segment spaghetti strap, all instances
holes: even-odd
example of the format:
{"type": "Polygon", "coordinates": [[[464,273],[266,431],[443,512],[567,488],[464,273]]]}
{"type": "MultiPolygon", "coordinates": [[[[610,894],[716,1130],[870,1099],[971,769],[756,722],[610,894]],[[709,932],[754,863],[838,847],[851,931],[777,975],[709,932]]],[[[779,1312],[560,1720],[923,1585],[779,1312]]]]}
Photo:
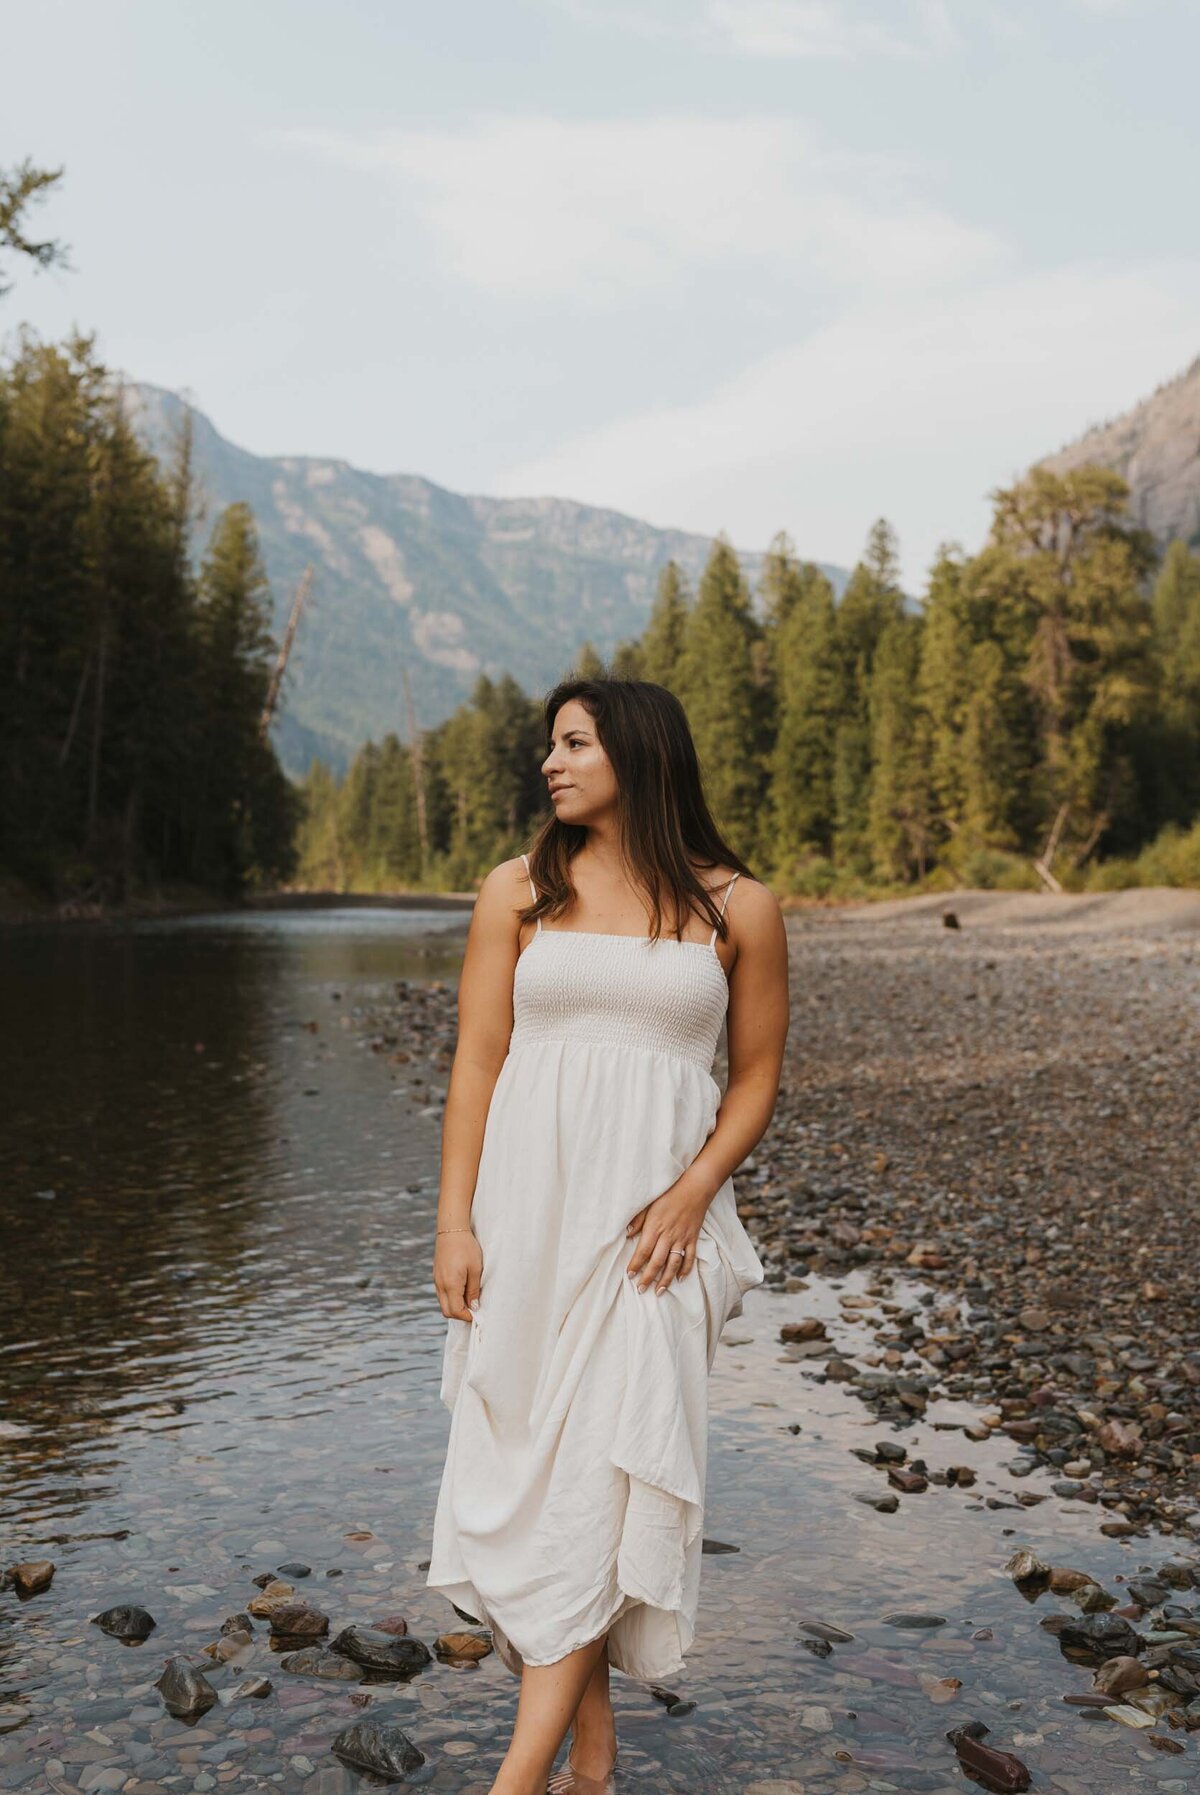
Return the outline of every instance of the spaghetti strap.
{"type": "MultiPolygon", "coordinates": [[[[524,863],[533,898],[536,903],[538,893],[530,872],[527,852],[522,852],[521,857],[524,863]]],[[[540,916],[536,918],[536,926],[535,933],[542,933],[542,920],[540,916]]]]}
{"type": "MultiPolygon", "coordinates": [[[[727,885],[719,914],[723,918],[732,886],[740,875],[736,871],[727,885]]],[[[715,925],[710,938],[709,947],[715,946],[717,934],[717,929],[715,925]]]]}

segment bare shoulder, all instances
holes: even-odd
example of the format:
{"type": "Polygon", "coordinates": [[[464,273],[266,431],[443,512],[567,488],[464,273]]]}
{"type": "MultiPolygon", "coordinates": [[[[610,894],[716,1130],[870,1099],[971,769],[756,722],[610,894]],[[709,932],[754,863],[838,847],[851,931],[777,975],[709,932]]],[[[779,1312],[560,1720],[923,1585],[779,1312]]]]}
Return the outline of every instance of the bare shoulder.
{"type": "Polygon", "coordinates": [[[476,922],[484,929],[512,927],[516,912],[533,898],[523,858],[519,855],[495,864],[483,879],[477,892],[472,919],[473,927],[476,922]]]}
{"type": "Polygon", "coordinates": [[[741,874],[733,886],[725,912],[733,938],[740,951],[757,944],[777,945],[787,938],[781,909],[778,900],[768,887],[750,875],[741,874]]]}

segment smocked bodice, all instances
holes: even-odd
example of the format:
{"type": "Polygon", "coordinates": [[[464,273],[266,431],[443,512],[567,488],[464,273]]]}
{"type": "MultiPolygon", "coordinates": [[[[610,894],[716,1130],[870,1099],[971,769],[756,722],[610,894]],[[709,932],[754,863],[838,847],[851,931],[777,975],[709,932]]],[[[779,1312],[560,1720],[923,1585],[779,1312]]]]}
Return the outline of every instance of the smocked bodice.
{"type": "Polygon", "coordinates": [[[728,981],[715,950],[710,944],[576,931],[540,929],[516,960],[513,991],[514,1022],[509,1053],[538,1041],[583,1042],[672,1054],[693,1062],[710,1074],[728,1002],[728,981]]]}

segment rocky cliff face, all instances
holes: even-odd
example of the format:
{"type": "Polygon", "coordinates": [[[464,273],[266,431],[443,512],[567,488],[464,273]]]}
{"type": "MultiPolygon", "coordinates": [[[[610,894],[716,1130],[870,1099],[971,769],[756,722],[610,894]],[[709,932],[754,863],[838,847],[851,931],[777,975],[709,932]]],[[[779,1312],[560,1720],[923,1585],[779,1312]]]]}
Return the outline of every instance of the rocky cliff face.
{"type": "Polygon", "coordinates": [[[1118,471],[1132,487],[1131,510],[1138,521],[1162,540],[1178,537],[1193,545],[1200,545],[1200,357],[1184,373],[1160,387],[1154,394],[1118,419],[1087,432],[1081,439],[1039,464],[1054,472],[1068,472],[1088,463],[1098,463],[1118,471]]]}
{"type": "MultiPolygon", "coordinates": [[[[712,546],[708,538],[653,526],[614,512],[555,498],[509,500],[459,495],[416,476],[370,474],[336,460],[254,456],[226,441],[203,415],[193,411],[195,466],[208,509],[198,534],[202,544],[220,508],[241,499],[255,512],[281,630],[295,584],[309,560],[315,565],[312,599],[301,625],[277,730],[277,743],[288,771],[300,773],[316,753],[342,768],[359,743],[393,730],[406,740],[401,669],[407,663],[419,722],[428,727],[466,698],[478,673],[510,674],[532,695],[564,675],[585,639],[604,655],[645,626],[661,567],[673,557],[696,583],[712,546]]],[[[128,388],[127,406],[143,439],[162,457],[184,410],[179,396],[147,385],[128,388]]],[[[742,556],[748,578],[757,579],[763,556],[742,556]]],[[[829,567],[839,591],[846,575],[829,567]]]]}

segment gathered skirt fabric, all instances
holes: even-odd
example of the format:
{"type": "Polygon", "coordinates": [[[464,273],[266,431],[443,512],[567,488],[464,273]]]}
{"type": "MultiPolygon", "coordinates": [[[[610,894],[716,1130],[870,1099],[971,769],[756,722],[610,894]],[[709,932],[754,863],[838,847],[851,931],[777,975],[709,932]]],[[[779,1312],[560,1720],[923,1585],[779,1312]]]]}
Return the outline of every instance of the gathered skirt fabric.
{"type": "MultiPolygon", "coordinates": [[[[661,1679],[678,1672],[694,1635],[699,1590],[708,1424],[708,1378],[719,1335],[765,1272],[736,1212],[732,1181],[727,1178],[705,1213],[693,1269],[657,1296],[653,1284],[641,1292],[625,1271],[638,1241],[625,1228],[640,1208],[669,1188],[700,1151],[715,1125],[721,1091],[699,1055],[644,1044],[661,1036],[600,1020],[595,1028],[571,1026],[583,1009],[567,1018],[516,1029],[489,1105],[470,1217],[484,1255],[480,1301],[471,1321],[447,1318],[439,1391],[451,1417],[426,1583],[491,1630],[497,1651],[510,1671],[553,1662],[608,1630],[610,1664],[636,1678],[661,1679]]],[[[665,942],[670,976],[654,985],[662,1012],[692,989],[690,1025],[718,1026],[716,984],[687,952],[694,944],[665,942]]],[[[559,1004],[571,953],[550,949],[559,1004]]],[[[603,957],[603,966],[625,968],[639,963],[619,951],[603,957]]],[[[525,990],[526,1016],[537,1002],[537,987],[525,990]]]]}

